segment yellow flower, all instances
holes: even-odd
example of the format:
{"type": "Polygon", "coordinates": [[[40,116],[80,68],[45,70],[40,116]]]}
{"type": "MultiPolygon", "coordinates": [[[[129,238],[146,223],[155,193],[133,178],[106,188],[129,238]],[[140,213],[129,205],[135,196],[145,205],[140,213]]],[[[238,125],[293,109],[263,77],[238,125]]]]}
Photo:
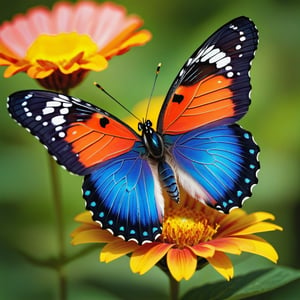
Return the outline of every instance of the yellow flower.
{"type": "Polygon", "coordinates": [[[7,66],[3,77],[9,77],[19,72],[26,72],[30,77],[38,80],[42,86],[50,89],[63,90],[76,86],[84,78],[88,71],[101,71],[107,67],[109,59],[116,55],[123,54],[132,47],[142,45],[150,40],[151,34],[146,30],[137,30],[143,25],[143,21],[137,16],[127,16],[124,8],[110,2],[99,4],[89,1],[81,1],[76,4],[65,2],[57,2],[51,11],[44,7],[36,7],[28,11],[27,15],[18,15],[10,22],[4,22],[0,28],[0,65],[7,66]]]}
{"type": "Polygon", "coordinates": [[[241,209],[237,209],[226,215],[204,205],[181,191],[181,200],[180,205],[165,198],[165,213],[161,235],[155,242],[142,245],[139,245],[132,241],[125,241],[100,228],[98,223],[92,221],[89,211],[76,216],[76,220],[82,224],[72,233],[73,238],[72,242],[74,245],[86,243],[105,243],[100,255],[100,262],[110,262],[122,256],[130,254],[130,268],[135,273],[144,274],[156,265],[168,271],[177,281],[190,279],[197,269],[201,268],[208,263],[228,281],[233,277],[234,271],[232,263],[226,253],[238,255],[245,251],[262,256],[276,263],[278,259],[277,251],[265,240],[255,235],[257,233],[283,229],[279,226],[265,221],[275,219],[271,213],[259,212],[248,214],[241,209]]]}

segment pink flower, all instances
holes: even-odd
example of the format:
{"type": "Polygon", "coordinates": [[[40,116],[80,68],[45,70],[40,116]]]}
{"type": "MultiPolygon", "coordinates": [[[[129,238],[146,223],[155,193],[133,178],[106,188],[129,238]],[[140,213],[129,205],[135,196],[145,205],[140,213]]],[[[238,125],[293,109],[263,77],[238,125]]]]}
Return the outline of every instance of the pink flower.
{"type": "Polygon", "coordinates": [[[124,8],[110,2],[100,4],[90,1],[82,1],[75,4],[64,2],[59,2],[50,10],[44,7],[35,7],[28,11],[26,15],[16,15],[11,22],[4,22],[0,28],[0,65],[7,66],[3,77],[9,77],[20,72],[26,72],[30,77],[38,80],[44,87],[57,90],[64,90],[79,84],[89,70],[100,71],[107,67],[109,58],[125,53],[132,47],[142,45],[149,41],[151,37],[150,31],[137,29],[143,25],[143,21],[137,16],[127,16],[124,8]]]}

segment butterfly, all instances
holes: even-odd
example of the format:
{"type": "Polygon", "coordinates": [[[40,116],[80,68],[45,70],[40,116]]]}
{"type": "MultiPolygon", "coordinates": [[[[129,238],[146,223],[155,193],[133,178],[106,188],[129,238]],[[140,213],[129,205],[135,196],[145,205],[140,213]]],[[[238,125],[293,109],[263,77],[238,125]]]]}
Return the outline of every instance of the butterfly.
{"type": "Polygon", "coordinates": [[[235,123],[246,114],[250,103],[250,93],[251,89],[249,71],[258,41],[258,32],[253,22],[245,17],[239,17],[224,25],[209,37],[187,60],[177,75],[166,96],[158,117],[157,129],[153,128],[151,120],[146,120],[137,124],[139,133],[132,129],[127,124],[100,108],[77,98],[49,91],[33,90],[19,91],[8,97],[8,109],[11,116],[42,142],[58,163],[73,173],[84,176],[83,193],[87,210],[91,211],[93,220],[99,223],[102,228],[127,241],[132,240],[140,244],[155,241],[161,233],[164,208],[163,189],[176,202],[180,201],[179,184],[193,197],[210,206],[225,213],[229,213],[232,208],[241,207],[244,201],[251,196],[253,186],[258,182],[257,174],[260,167],[258,159],[259,149],[250,133],[235,123]]]}

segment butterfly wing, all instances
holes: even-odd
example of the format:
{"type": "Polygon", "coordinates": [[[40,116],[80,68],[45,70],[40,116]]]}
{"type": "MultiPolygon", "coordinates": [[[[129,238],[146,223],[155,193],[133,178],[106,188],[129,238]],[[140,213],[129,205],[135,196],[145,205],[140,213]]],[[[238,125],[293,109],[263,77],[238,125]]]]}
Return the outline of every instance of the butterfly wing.
{"type": "Polygon", "coordinates": [[[155,240],[161,233],[161,223],[164,207],[162,195],[157,177],[157,173],[145,157],[145,149],[140,141],[140,137],[124,123],[97,107],[89,103],[76,98],[47,91],[30,91],[17,92],[11,95],[8,100],[8,109],[12,117],[41,141],[60,164],[70,171],[79,175],[85,175],[83,187],[83,196],[86,201],[86,208],[92,212],[94,220],[99,222],[102,227],[109,230],[113,234],[127,240],[134,240],[141,244],[155,240]]]}
{"type": "Polygon", "coordinates": [[[225,125],[203,129],[196,129],[184,134],[176,136],[170,135],[166,137],[171,145],[170,150],[175,161],[178,178],[183,187],[195,198],[221,211],[228,213],[233,207],[241,207],[244,201],[251,196],[252,187],[257,183],[257,173],[259,169],[258,155],[259,149],[253,139],[251,133],[242,129],[237,123],[232,125],[225,125]]]}
{"type": "Polygon", "coordinates": [[[192,55],[184,65],[175,79],[165,99],[158,121],[158,131],[165,134],[177,134],[186,132],[214,122],[221,124],[231,124],[238,120],[247,112],[250,101],[249,94],[251,89],[249,77],[250,64],[257,46],[258,40],[258,35],[254,23],[245,17],[239,17],[224,25],[203,43],[192,55]]]}
{"type": "Polygon", "coordinates": [[[252,188],[257,182],[257,172],[259,168],[259,163],[257,159],[259,150],[250,133],[233,124],[247,112],[250,102],[249,94],[251,89],[249,75],[250,65],[257,47],[258,33],[252,21],[245,17],[239,17],[224,25],[203,43],[193,54],[184,65],[175,79],[166,97],[158,122],[158,131],[164,134],[164,138],[171,154],[170,162],[172,161],[177,174],[177,179],[190,194],[199,200],[221,211],[228,213],[232,207],[240,207],[245,199],[251,195],[252,188]]]}
{"type": "Polygon", "coordinates": [[[142,158],[139,152],[137,143],[136,147],[132,150],[112,160],[102,163],[100,168],[91,174],[85,177],[83,188],[83,195],[86,201],[87,209],[93,212],[93,219],[99,223],[103,228],[107,229],[115,235],[127,240],[133,240],[141,244],[155,240],[161,234],[161,224],[164,206],[163,199],[159,186],[159,182],[155,182],[157,176],[153,174],[154,170],[150,166],[147,160],[142,158]]]}
{"type": "Polygon", "coordinates": [[[124,123],[97,107],[87,102],[76,98],[47,91],[30,90],[17,92],[8,97],[8,109],[12,117],[41,141],[46,147],[51,155],[62,165],[68,170],[79,175],[85,175],[91,173],[94,168],[98,168],[98,164],[129,151],[139,139],[139,136],[124,123]]]}

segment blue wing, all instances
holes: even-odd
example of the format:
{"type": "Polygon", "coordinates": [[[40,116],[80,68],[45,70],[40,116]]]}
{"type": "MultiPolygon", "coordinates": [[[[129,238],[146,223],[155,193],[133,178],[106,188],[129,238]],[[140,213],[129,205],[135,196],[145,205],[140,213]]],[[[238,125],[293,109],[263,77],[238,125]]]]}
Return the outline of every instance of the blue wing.
{"type": "Polygon", "coordinates": [[[259,150],[253,139],[251,134],[243,129],[238,124],[227,126],[208,127],[194,130],[182,135],[174,136],[169,135],[165,137],[170,146],[170,150],[173,156],[176,166],[178,180],[190,194],[206,204],[226,213],[233,207],[241,207],[244,200],[251,196],[251,189],[257,182],[257,172],[259,168],[258,156],[259,150]]]}
{"type": "Polygon", "coordinates": [[[126,240],[133,240],[141,244],[155,240],[161,234],[161,224],[163,213],[163,199],[160,191],[156,190],[159,186],[153,170],[146,159],[142,158],[138,149],[141,143],[137,142],[134,149],[124,154],[100,164],[98,169],[85,177],[83,185],[83,196],[86,201],[86,208],[92,212],[94,221],[100,223],[101,227],[126,240]]]}

